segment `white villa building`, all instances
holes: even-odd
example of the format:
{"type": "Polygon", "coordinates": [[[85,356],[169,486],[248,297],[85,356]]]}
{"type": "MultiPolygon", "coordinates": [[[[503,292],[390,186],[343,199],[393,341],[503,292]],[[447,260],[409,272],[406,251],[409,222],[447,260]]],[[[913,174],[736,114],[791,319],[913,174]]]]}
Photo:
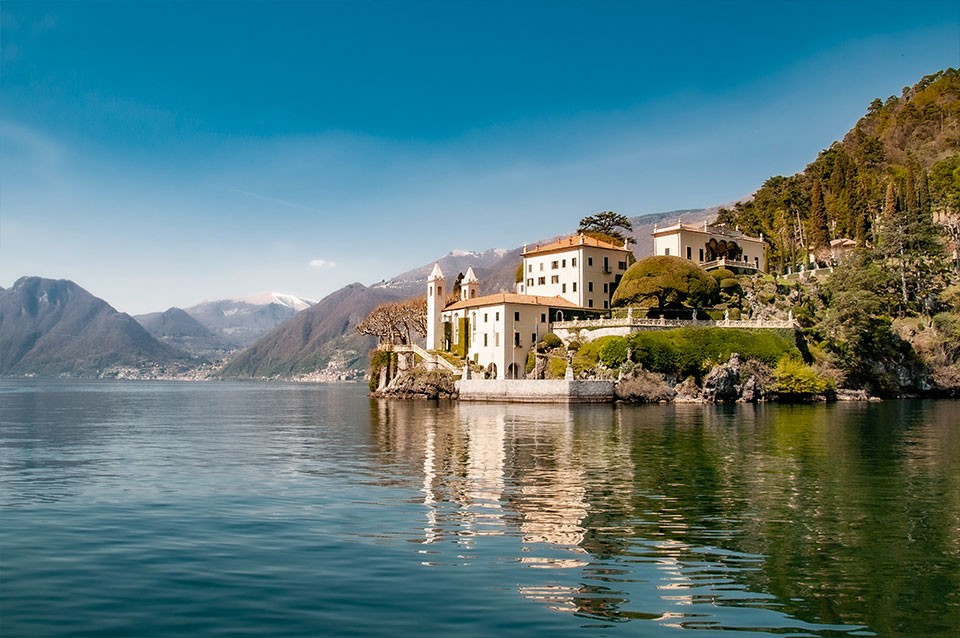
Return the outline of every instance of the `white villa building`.
{"type": "Polygon", "coordinates": [[[662,228],[655,227],[653,232],[654,244],[654,255],[672,255],[692,261],[707,270],[724,267],[734,271],[744,273],[766,271],[767,263],[763,235],[757,238],[746,235],[738,230],[731,229],[721,226],[712,226],[705,222],[701,227],[680,223],[662,228]]]}
{"type": "Polygon", "coordinates": [[[472,268],[468,269],[461,284],[460,298],[448,304],[445,278],[437,263],[427,280],[427,349],[448,351],[483,367],[492,378],[524,378],[527,356],[543,336],[552,331],[552,324],[556,321],[594,315],[609,307],[612,294],[629,265],[631,252],[629,248],[580,234],[523,250],[522,279],[517,283],[516,292],[478,296],[479,282],[472,268]]]}
{"type": "Polygon", "coordinates": [[[531,247],[523,246],[523,277],[517,284],[517,294],[532,295],[561,296],[578,306],[591,309],[608,309],[613,292],[629,265],[630,249],[583,234],[569,236],[547,244],[531,247]]]}

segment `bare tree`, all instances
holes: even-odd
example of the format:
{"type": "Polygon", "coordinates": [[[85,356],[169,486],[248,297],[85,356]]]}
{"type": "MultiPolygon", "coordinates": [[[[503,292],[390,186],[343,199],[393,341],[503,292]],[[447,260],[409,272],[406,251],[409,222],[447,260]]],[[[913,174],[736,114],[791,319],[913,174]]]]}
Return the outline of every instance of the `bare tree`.
{"type": "Polygon", "coordinates": [[[413,342],[415,333],[423,337],[426,333],[426,297],[417,297],[401,301],[382,304],[376,307],[356,328],[359,333],[377,337],[379,344],[406,345],[413,342]]]}

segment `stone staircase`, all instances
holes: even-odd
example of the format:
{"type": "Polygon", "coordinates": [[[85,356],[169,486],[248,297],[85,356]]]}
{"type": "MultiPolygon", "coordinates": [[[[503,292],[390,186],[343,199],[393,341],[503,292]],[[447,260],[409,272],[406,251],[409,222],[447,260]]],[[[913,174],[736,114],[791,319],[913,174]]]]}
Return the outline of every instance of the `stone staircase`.
{"type": "Polygon", "coordinates": [[[453,374],[460,374],[462,370],[438,354],[430,352],[423,348],[415,344],[379,344],[378,349],[385,351],[399,353],[413,353],[420,357],[428,368],[438,368],[443,369],[453,374]]]}

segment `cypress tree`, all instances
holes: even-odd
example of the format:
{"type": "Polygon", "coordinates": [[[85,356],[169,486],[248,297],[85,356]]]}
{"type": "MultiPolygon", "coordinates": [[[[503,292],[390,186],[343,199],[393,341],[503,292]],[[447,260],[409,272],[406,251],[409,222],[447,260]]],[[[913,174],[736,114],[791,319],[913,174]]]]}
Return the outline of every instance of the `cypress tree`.
{"type": "Polygon", "coordinates": [[[821,184],[819,179],[813,181],[811,196],[811,200],[809,222],[809,242],[815,252],[818,256],[825,249],[829,249],[829,230],[827,218],[826,208],[824,203],[821,184]]]}

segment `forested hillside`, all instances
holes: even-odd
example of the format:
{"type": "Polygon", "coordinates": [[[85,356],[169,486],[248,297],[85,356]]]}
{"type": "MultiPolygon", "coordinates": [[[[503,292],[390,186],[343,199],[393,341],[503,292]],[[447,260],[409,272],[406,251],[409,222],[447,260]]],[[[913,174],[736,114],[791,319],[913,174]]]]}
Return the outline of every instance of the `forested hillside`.
{"type": "Polygon", "coordinates": [[[805,262],[810,248],[821,262],[828,259],[830,240],[845,238],[854,239],[858,245],[896,252],[937,252],[929,235],[940,232],[957,241],[957,219],[960,214],[960,73],[952,68],[924,77],[914,86],[904,88],[901,96],[874,100],[851,131],[824,151],[803,172],[787,177],[780,176],[769,178],[750,200],[720,211],[717,222],[737,225],[754,236],[762,233],[769,243],[771,268],[787,271],[805,262]]]}

